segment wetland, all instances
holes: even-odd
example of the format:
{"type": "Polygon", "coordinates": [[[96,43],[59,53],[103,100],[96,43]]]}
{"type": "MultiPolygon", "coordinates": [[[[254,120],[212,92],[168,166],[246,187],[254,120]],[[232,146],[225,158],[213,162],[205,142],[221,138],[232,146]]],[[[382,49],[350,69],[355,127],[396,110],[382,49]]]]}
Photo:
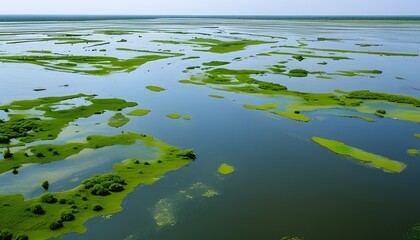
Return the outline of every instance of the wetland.
{"type": "Polygon", "coordinates": [[[417,72],[420,61],[420,23],[411,21],[395,24],[385,21],[334,21],[214,18],[152,18],[144,19],[92,21],[0,22],[0,71],[1,75],[0,116],[0,236],[6,239],[224,239],[352,239],[416,240],[420,234],[420,174],[420,82],[417,72]]]}

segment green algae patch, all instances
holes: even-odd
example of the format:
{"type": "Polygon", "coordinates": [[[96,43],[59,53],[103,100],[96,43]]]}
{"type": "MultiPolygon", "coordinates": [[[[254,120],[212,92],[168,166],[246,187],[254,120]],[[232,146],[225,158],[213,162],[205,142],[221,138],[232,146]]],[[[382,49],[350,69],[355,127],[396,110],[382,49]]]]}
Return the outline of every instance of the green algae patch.
{"type": "Polygon", "coordinates": [[[187,79],[178,81],[180,83],[185,84],[200,85],[206,85],[206,83],[199,82],[190,80],[185,80],[187,79]]]}
{"type": "Polygon", "coordinates": [[[167,44],[173,44],[180,45],[178,44],[187,45],[191,45],[203,47],[208,49],[204,51],[215,53],[226,53],[244,50],[247,46],[263,44],[272,43],[274,42],[261,41],[257,40],[245,40],[225,41],[217,39],[205,38],[195,38],[188,41],[163,40],[153,40],[152,42],[162,43],[167,44]]]}
{"type": "Polygon", "coordinates": [[[61,71],[66,72],[87,74],[90,75],[108,75],[115,72],[130,72],[135,70],[140,66],[148,62],[177,56],[178,55],[156,54],[138,56],[126,59],[121,59],[109,56],[91,56],[69,55],[58,54],[56,55],[30,55],[8,56],[0,56],[0,62],[13,63],[27,63],[41,66],[48,70],[61,71]]]}
{"type": "Polygon", "coordinates": [[[128,123],[130,120],[131,119],[127,117],[120,113],[116,113],[116,114],[110,117],[108,121],[108,125],[112,127],[117,128],[121,127],[128,123]]]}
{"type": "Polygon", "coordinates": [[[235,171],[234,167],[229,165],[225,163],[224,163],[219,166],[218,171],[219,173],[225,175],[233,173],[235,171]]]}
{"type": "Polygon", "coordinates": [[[276,104],[266,103],[268,104],[264,104],[260,106],[259,106],[248,104],[244,104],[243,106],[248,109],[259,110],[265,111],[266,110],[274,109],[278,108],[278,105],[276,104]]]}
{"type": "Polygon", "coordinates": [[[225,97],[220,95],[210,94],[207,96],[214,98],[220,99],[224,99],[225,97]]]}
{"type": "Polygon", "coordinates": [[[76,95],[54,97],[45,97],[32,100],[18,100],[6,105],[0,106],[0,110],[7,111],[9,115],[9,120],[5,121],[1,120],[0,129],[0,146],[3,144],[8,144],[10,140],[15,139],[25,143],[41,140],[51,140],[55,139],[64,127],[68,126],[69,123],[81,118],[88,118],[94,115],[101,114],[107,111],[118,111],[125,108],[137,106],[137,103],[114,98],[108,99],[98,99],[93,95],[78,94],[76,95]],[[65,105],[64,100],[84,100],[85,105],[65,105]],[[35,110],[43,113],[38,114],[14,114],[14,111],[20,110],[35,110]],[[60,109],[59,106],[70,106],[70,108],[60,109]]]}
{"type": "Polygon", "coordinates": [[[172,119],[178,119],[182,117],[182,115],[174,113],[170,113],[172,114],[167,114],[167,118],[168,117],[172,119]]]}
{"type": "Polygon", "coordinates": [[[280,46],[283,48],[297,48],[301,49],[319,51],[324,52],[341,53],[345,53],[364,54],[374,55],[387,56],[400,56],[413,57],[420,56],[416,53],[398,53],[392,52],[372,51],[362,51],[358,50],[340,49],[320,48],[314,48],[295,46],[280,46]]]}
{"type": "Polygon", "coordinates": [[[376,122],[376,120],[372,118],[363,116],[355,115],[347,115],[341,114],[343,115],[339,115],[340,117],[353,118],[360,119],[370,122],[376,122]]]}
{"type": "Polygon", "coordinates": [[[420,134],[414,134],[415,137],[420,138],[420,134]]]}
{"type": "Polygon", "coordinates": [[[3,215],[0,219],[0,226],[10,231],[15,237],[22,232],[32,240],[40,240],[52,238],[58,238],[67,233],[83,233],[87,230],[84,225],[89,219],[100,216],[105,216],[122,211],[122,200],[140,185],[148,185],[157,181],[166,173],[188,165],[195,159],[195,154],[190,150],[183,151],[178,148],[159,141],[150,136],[131,133],[137,135],[138,139],[145,142],[148,146],[159,148],[160,156],[156,159],[147,161],[138,159],[131,159],[113,165],[114,172],[97,175],[84,181],[77,187],[68,191],[47,193],[36,198],[25,201],[22,195],[0,195],[0,211],[3,215]]]}
{"type": "Polygon", "coordinates": [[[201,65],[205,66],[220,66],[229,64],[231,62],[221,61],[213,61],[209,62],[206,62],[201,65]]]}
{"type": "Polygon", "coordinates": [[[294,69],[290,70],[287,74],[287,76],[292,77],[307,77],[309,72],[307,70],[301,69],[294,69]]]}
{"type": "Polygon", "coordinates": [[[419,150],[415,149],[408,149],[407,152],[409,155],[418,155],[419,154],[419,150]]]}
{"type": "Polygon", "coordinates": [[[201,57],[197,56],[191,56],[187,57],[181,59],[183,60],[189,60],[194,59],[198,59],[201,57]]]}
{"type": "Polygon", "coordinates": [[[307,122],[311,121],[312,120],[311,118],[304,115],[300,113],[292,112],[271,112],[274,114],[283,117],[291,119],[296,121],[307,122]]]}
{"type": "Polygon", "coordinates": [[[151,110],[145,109],[138,109],[134,110],[128,113],[127,115],[132,116],[142,116],[146,115],[151,112],[151,110]]]}
{"type": "Polygon", "coordinates": [[[296,57],[300,56],[304,58],[314,58],[323,59],[342,60],[351,60],[351,58],[346,56],[327,55],[321,55],[300,53],[286,52],[273,51],[266,54],[273,55],[287,55],[292,57],[296,57]]]}
{"type": "Polygon", "coordinates": [[[157,86],[146,86],[147,89],[151,91],[158,92],[164,91],[167,89],[157,86]]]}
{"type": "Polygon", "coordinates": [[[219,193],[215,191],[210,189],[211,190],[208,190],[204,193],[202,195],[203,197],[210,198],[214,197],[218,195],[219,195],[219,193]]]}
{"type": "Polygon", "coordinates": [[[192,117],[190,116],[183,116],[183,119],[188,121],[192,119],[192,117]]]}
{"type": "Polygon", "coordinates": [[[327,148],[332,151],[338,154],[348,156],[358,160],[362,163],[374,168],[377,168],[390,173],[399,173],[403,171],[406,167],[404,163],[388,159],[382,156],[370,153],[360,149],[349,146],[341,142],[336,141],[317,137],[312,137],[311,139],[322,146],[327,148]]]}

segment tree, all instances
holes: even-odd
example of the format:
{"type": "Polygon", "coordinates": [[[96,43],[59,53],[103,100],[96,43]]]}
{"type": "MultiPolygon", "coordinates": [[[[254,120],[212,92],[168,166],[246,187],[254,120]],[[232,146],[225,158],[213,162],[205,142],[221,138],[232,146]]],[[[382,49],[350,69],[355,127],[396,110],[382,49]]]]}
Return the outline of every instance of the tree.
{"type": "Polygon", "coordinates": [[[30,210],[32,213],[40,215],[40,214],[44,214],[45,212],[40,204],[34,204],[30,206],[30,210]]]}
{"type": "Polygon", "coordinates": [[[42,183],[41,185],[44,190],[48,190],[49,188],[49,183],[47,180],[43,182],[42,183]]]}
{"type": "Polygon", "coordinates": [[[7,147],[3,154],[3,155],[5,159],[9,159],[13,157],[13,155],[10,151],[9,147],[7,147]]]}

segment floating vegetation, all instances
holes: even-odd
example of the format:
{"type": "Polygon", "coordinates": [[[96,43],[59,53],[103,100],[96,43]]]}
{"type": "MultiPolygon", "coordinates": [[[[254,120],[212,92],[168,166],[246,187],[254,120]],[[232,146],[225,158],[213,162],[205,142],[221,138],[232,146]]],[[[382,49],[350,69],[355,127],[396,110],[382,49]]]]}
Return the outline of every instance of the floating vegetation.
{"type": "Polygon", "coordinates": [[[222,99],[225,98],[224,96],[212,94],[210,94],[207,96],[214,98],[222,99]]]}
{"type": "Polygon", "coordinates": [[[225,163],[224,163],[219,166],[218,171],[219,173],[225,175],[233,173],[235,171],[234,167],[229,165],[225,163]]]}
{"type": "Polygon", "coordinates": [[[287,74],[287,76],[292,77],[307,77],[308,75],[308,71],[307,71],[303,69],[294,69],[290,70],[287,74]]]}
{"type": "Polygon", "coordinates": [[[382,44],[371,44],[364,43],[360,44],[354,44],[361,47],[369,47],[382,46],[382,44]]]}
{"type": "Polygon", "coordinates": [[[338,154],[348,156],[358,160],[365,165],[383,170],[384,172],[395,173],[400,173],[406,168],[405,164],[397,161],[391,160],[382,156],[370,153],[360,149],[349,146],[341,142],[336,141],[317,137],[310,138],[315,142],[321,145],[338,154]]]}
{"type": "Polygon", "coordinates": [[[408,149],[407,152],[409,155],[418,155],[419,154],[419,150],[417,149],[408,149]]]}
{"type": "Polygon", "coordinates": [[[304,115],[296,111],[294,112],[271,112],[274,114],[283,117],[291,119],[296,121],[307,122],[308,122],[312,120],[311,118],[304,115]]]}
{"type": "Polygon", "coordinates": [[[257,106],[249,104],[244,104],[243,106],[246,108],[256,110],[261,110],[266,111],[264,110],[274,109],[278,108],[278,105],[277,104],[267,103],[268,104],[264,104],[260,106],[257,106]]]}
{"type": "Polygon", "coordinates": [[[117,128],[121,127],[128,123],[130,120],[131,119],[125,116],[121,113],[117,113],[108,119],[108,125],[112,127],[117,128]]]}
{"type": "Polygon", "coordinates": [[[93,75],[108,75],[115,72],[130,72],[135,70],[140,66],[148,62],[173,57],[176,55],[146,55],[125,59],[120,59],[115,57],[105,56],[89,56],[67,55],[63,55],[26,55],[10,56],[0,55],[0,62],[17,63],[28,63],[41,66],[48,70],[60,71],[93,75]]]}
{"type": "Polygon", "coordinates": [[[399,53],[391,52],[371,51],[363,51],[357,50],[339,49],[319,48],[302,47],[298,46],[280,46],[283,48],[296,48],[308,50],[312,50],[326,52],[348,53],[361,54],[377,55],[384,56],[404,56],[413,57],[420,56],[416,53],[399,53]]]}
{"type": "Polygon", "coordinates": [[[217,39],[205,38],[195,38],[188,41],[161,40],[153,40],[152,42],[162,43],[167,44],[176,44],[193,45],[197,45],[201,47],[208,47],[207,51],[215,53],[226,53],[244,50],[247,46],[263,44],[272,43],[272,42],[261,41],[257,40],[243,40],[229,41],[225,41],[217,39]]]}
{"type": "Polygon", "coordinates": [[[183,60],[187,60],[194,59],[198,59],[201,57],[197,56],[191,56],[187,57],[181,59],[183,60]]]}
{"type": "Polygon", "coordinates": [[[147,89],[151,91],[158,92],[164,91],[167,89],[157,86],[146,86],[147,89]]]}
{"type": "Polygon", "coordinates": [[[128,113],[127,115],[132,116],[142,116],[146,115],[151,112],[151,110],[145,109],[138,109],[134,110],[128,113]]]}
{"type": "MultiPolygon", "coordinates": [[[[20,233],[25,233],[29,239],[35,239],[58,238],[68,232],[82,233],[86,231],[85,222],[94,217],[110,215],[122,210],[122,200],[139,185],[144,185],[151,184],[159,180],[162,175],[191,163],[195,158],[189,158],[191,150],[182,152],[181,149],[168,145],[149,136],[132,133],[127,135],[143,141],[149,146],[158,148],[161,154],[158,158],[152,161],[148,161],[146,166],[145,161],[132,159],[113,165],[115,172],[97,175],[89,179],[85,180],[82,184],[75,188],[64,192],[48,193],[35,198],[25,201],[22,195],[17,194],[11,195],[0,195],[0,211],[3,215],[0,219],[0,226],[5,229],[10,229],[12,234],[16,236],[20,233]]],[[[208,191],[207,187],[203,192],[208,191]]]]}
{"type": "Polygon", "coordinates": [[[182,115],[174,113],[170,113],[172,114],[167,114],[167,118],[168,117],[172,119],[178,119],[182,117],[182,115]]]}
{"type": "Polygon", "coordinates": [[[372,118],[363,116],[355,115],[348,115],[343,114],[339,115],[340,117],[355,118],[364,120],[370,122],[376,122],[376,120],[372,118]]]}
{"type": "Polygon", "coordinates": [[[220,66],[229,64],[231,62],[221,61],[213,61],[209,62],[206,62],[201,65],[208,66],[220,66]]]}

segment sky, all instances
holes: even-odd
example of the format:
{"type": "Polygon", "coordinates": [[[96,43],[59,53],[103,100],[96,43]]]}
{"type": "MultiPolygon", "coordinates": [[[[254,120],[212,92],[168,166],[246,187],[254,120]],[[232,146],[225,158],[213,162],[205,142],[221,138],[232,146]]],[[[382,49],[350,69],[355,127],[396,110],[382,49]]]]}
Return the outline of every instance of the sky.
{"type": "Polygon", "coordinates": [[[198,0],[0,0],[0,14],[111,14],[144,15],[420,15],[420,0],[212,0],[208,1],[198,0]]]}

